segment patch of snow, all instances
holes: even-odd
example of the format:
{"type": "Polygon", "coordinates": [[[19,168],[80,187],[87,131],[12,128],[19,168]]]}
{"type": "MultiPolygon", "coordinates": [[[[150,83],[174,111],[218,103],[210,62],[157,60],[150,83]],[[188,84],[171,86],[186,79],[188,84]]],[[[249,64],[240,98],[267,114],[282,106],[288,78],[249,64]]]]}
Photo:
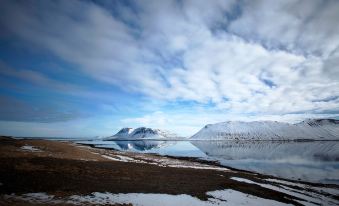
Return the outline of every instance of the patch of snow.
{"type": "Polygon", "coordinates": [[[235,177],[231,177],[230,179],[240,182],[244,182],[250,184],[256,184],[256,183],[250,180],[243,178],[235,177]]]}
{"type": "Polygon", "coordinates": [[[167,167],[182,168],[200,169],[212,170],[223,171],[229,171],[229,169],[220,167],[207,166],[206,164],[206,166],[204,165],[200,166],[196,165],[167,165],[167,167]]]}
{"type": "Polygon", "coordinates": [[[128,162],[141,163],[155,165],[162,167],[184,168],[199,169],[204,169],[222,171],[230,171],[229,169],[222,167],[208,165],[197,163],[186,161],[182,161],[166,158],[153,158],[137,155],[138,159],[135,159],[130,157],[119,155],[110,156],[106,155],[102,155],[102,157],[115,161],[128,162]]]}
{"type": "Polygon", "coordinates": [[[243,178],[236,177],[232,177],[229,179],[235,180],[240,182],[244,182],[250,184],[255,184],[265,188],[269,189],[283,193],[302,199],[301,203],[308,205],[316,205],[320,204],[320,205],[324,204],[329,205],[338,205],[339,201],[334,198],[328,197],[325,195],[319,193],[307,191],[302,188],[300,190],[288,187],[283,185],[277,186],[273,185],[254,182],[254,181],[243,178]]]}
{"type": "Polygon", "coordinates": [[[339,195],[339,189],[332,188],[320,187],[316,187],[299,183],[289,182],[284,180],[272,179],[264,179],[267,181],[278,183],[279,183],[287,185],[299,187],[314,190],[321,193],[327,193],[333,195],[339,195]]]}
{"type": "Polygon", "coordinates": [[[329,188],[321,187],[317,187],[319,188],[312,187],[313,190],[317,190],[319,192],[324,193],[324,192],[329,194],[338,196],[339,194],[339,189],[329,188]]]}
{"type": "Polygon", "coordinates": [[[287,204],[278,202],[273,200],[265,199],[240,192],[234,190],[228,189],[226,190],[222,190],[207,192],[210,197],[207,201],[203,201],[189,195],[183,194],[179,195],[159,194],[148,194],[138,193],[118,194],[94,192],[90,195],[82,196],[78,195],[62,198],[57,198],[53,195],[49,195],[45,193],[29,193],[21,195],[12,194],[10,195],[4,195],[4,198],[8,200],[19,200],[37,204],[67,204],[84,205],[91,204],[98,205],[121,204],[128,204],[130,203],[137,206],[156,206],[160,205],[165,206],[179,205],[192,206],[213,206],[217,205],[221,206],[256,205],[260,206],[263,205],[287,205],[287,204]]]}
{"type": "Polygon", "coordinates": [[[139,160],[134,159],[126,156],[119,155],[115,155],[114,157],[106,155],[102,155],[102,157],[115,161],[126,162],[142,163],[146,163],[146,162],[139,160]]]}
{"type": "Polygon", "coordinates": [[[79,204],[86,203],[102,205],[115,203],[122,204],[126,204],[130,203],[134,205],[143,206],[156,206],[160,205],[165,206],[179,205],[196,206],[203,206],[226,205],[230,206],[234,205],[237,206],[242,204],[245,205],[259,205],[257,206],[266,205],[286,205],[286,204],[271,200],[261,198],[250,195],[233,190],[228,189],[226,190],[214,191],[206,193],[212,197],[207,200],[209,201],[203,201],[189,195],[183,194],[179,195],[157,194],[144,194],[140,193],[120,194],[102,193],[96,192],[91,195],[85,196],[71,196],[68,203],[79,204]]]}
{"type": "MultiPolygon", "coordinates": [[[[102,157],[115,161],[123,161],[121,159],[112,157],[111,156],[103,155],[102,156],[102,157]]],[[[125,162],[124,160],[123,162],[125,162]]]]}
{"type": "Polygon", "coordinates": [[[68,203],[75,204],[80,204],[87,203],[99,205],[112,204],[116,203],[117,204],[128,204],[130,203],[134,205],[143,206],[153,206],[164,205],[162,206],[171,205],[202,205],[200,200],[196,198],[192,197],[188,195],[179,195],[157,194],[145,194],[139,193],[121,194],[103,193],[95,192],[90,195],[86,196],[80,196],[76,195],[70,197],[68,203]]]}
{"type": "Polygon", "coordinates": [[[98,161],[94,159],[89,160],[89,159],[80,158],[77,160],[86,161],[98,161]]]}
{"type": "Polygon", "coordinates": [[[222,167],[214,166],[198,163],[187,161],[183,161],[167,158],[164,157],[160,158],[155,158],[139,157],[147,161],[147,164],[152,164],[157,165],[163,167],[183,168],[201,169],[205,169],[223,171],[230,171],[229,169],[222,167]]]}
{"type": "Polygon", "coordinates": [[[28,193],[21,195],[17,195],[13,194],[9,195],[4,195],[4,198],[10,200],[12,200],[11,199],[24,201],[37,204],[44,204],[42,203],[49,204],[59,204],[63,202],[62,200],[58,199],[55,198],[54,195],[49,195],[45,193],[41,192],[39,193],[28,193]]]}
{"type": "Polygon", "coordinates": [[[283,205],[287,205],[287,204],[279,202],[272,200],[262,198],[247,194],[237,191],[229,189],[225,190],[220,190],[211,192],[207,192],[207,194],[213,196],[212,202],[214,198],[214,200],[219,200],[217,205],[244,205],[261,206],[265,205],[266,206],[273,205],[271,206],[278,205],[276,206],[283,205]],[[225,202],[220,202],[223,201],[225,202]]]}
{"type": "Polygon", "coordinates": [[[267,181],[278,183],[284,184],[292,186],[301,187],[305,188],[307,186],[304,184],[291,182],[283,180],[273,179],[264,179],[267,181]]]}
{"type": "Polygon", "coordinates": [[[116,155],[116,158],[117,156],[120,160],[125,161],[135,161],[135,159],[125,156],[120,155],[116,155]]]}
{"type": "Polygon", "coordinates": [[[22,150],[33,152],[41,152],[41,150],[33,146],[27,145],[20,147],[21,151],[22,150]]]}

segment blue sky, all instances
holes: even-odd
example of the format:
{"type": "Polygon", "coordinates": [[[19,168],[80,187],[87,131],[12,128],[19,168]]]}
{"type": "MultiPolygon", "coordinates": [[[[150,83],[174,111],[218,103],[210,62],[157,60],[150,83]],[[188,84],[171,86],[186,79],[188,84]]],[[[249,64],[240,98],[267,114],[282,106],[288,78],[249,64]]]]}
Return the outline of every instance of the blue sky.
{"type": "Polygon", "coordinates": [[[169,130],[180,135],[190,136],[206,124],[232,120],[252,121],[257,120],[273,120],[295,122],[308,118],[339,117],[339,24],[339,1],[305,1],[290,0],[286,1],[225,1],[182,0],[102,1],[4,1],[0,6],[0,133],[4,135],[27,136],[58,136],[75,137],[103,135],[111,135],[122,127],[132,127],[145,126],[169,130]]]}

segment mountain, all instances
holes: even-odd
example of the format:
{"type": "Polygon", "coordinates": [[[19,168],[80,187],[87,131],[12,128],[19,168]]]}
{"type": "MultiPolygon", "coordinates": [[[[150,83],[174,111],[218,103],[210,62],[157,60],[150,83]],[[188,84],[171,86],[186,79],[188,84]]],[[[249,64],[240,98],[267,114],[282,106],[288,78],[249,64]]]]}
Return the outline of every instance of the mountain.
{"type": "Polygon", "coordinates": [[[178,138],[178,136],[172,133],[158,129],[155,129],[143,127],[140,127],[135,129],[131,128],[124,128],[114,135],[110,137],[106,138],[106,140],[134,140],[153,139],[173,139],[178,138]]]}
{"type": "Polygon", "coordinates": [[[114,135],[113,136],[113,137],[122,138],[128,138],[130,136],[134,129],[132,128],[122,128],[119,132],[114,135]]]}
{"type": "Polygon", "coordinates": [[[296,124],[285,123],[274,121],[255,121],[251,122],[231,121],[213,124],[208,124],[197,133],[190,138],[192,140],[263,140],[294,140],[301,139],[324,140],[339,140],[339,121],[332,119],[309,119],[296,124]]]}

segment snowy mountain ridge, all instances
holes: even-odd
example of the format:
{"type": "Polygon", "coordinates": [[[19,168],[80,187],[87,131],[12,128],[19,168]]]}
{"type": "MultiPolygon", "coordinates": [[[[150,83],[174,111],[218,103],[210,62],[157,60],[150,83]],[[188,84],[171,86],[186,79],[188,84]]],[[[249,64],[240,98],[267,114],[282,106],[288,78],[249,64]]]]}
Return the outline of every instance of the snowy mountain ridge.
{"type": "Polygon", "coordinates": [[[251,122],[231,121],[213,124],[208,124],[197,133],[190,138],[192,140],[258,140],[294,140],[301,139],[324,140],[339,140],[339,120],[329,119],[308,119],[299,123],[295,124],[286,123],[274,121],[255,121],[251,122]]]}
{"type": "Polygon", "coordinates": [[[122,128],[119,132],[114,135],[110,137],[106,138],[106,140],[117,140],[121,139],[126,140],[134,140],[139,139],[137,140],[148,139],[173,139],[178,138],[178,136],[174,134],[167,131],[162,130],[143,127],[140,127],[135,129],[131,128],[122,128]]]}

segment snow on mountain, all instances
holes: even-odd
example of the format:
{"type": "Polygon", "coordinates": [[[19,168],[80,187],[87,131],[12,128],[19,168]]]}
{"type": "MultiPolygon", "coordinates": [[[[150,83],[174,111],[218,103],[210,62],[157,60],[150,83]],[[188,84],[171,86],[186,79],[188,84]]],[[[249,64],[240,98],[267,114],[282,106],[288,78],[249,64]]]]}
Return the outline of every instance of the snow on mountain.
{"type": "Polygon", "coordinates": [[[339,139],[339,120],[329,119],[308,119],[306,120],[301,122],[297,124],[296,125],[311,133],[315,136],[319,138],[324,137],[326,140],[326,138],[333,139],[339,139]]]}
{"type": "Polygon", "coordinates": [[[118,139],[131,140],[140,139],[138,140],[145,139],[173,139],[178,138],[177,135],[174,134],[167,131],[162,130],[143,127],[140,127],[135,129],[131,128],[124,128],[114,135],[110,137],[106,138],[106,140],[114,140],[118,139]]]}
{"type": "Polygon", "coordinates": [[[251,122],[231,121],[207,125],[189,139],[193,140],[235,140],[239,139],[246,140],[291,140],[304,139],[327,140],[339,139],[339,121],[331,119],[309,119],[302,122],[295,124],[284,123],[275,121],[257,121],[251,122]]]}
{"type": "Polygon", "coordinates": [[[133,128],[122,128],[118,133],[114,135],[114,137],[123,138],[128,138],[129,136],[134,130],[133,128]]]}

